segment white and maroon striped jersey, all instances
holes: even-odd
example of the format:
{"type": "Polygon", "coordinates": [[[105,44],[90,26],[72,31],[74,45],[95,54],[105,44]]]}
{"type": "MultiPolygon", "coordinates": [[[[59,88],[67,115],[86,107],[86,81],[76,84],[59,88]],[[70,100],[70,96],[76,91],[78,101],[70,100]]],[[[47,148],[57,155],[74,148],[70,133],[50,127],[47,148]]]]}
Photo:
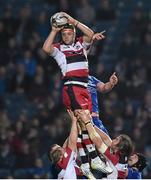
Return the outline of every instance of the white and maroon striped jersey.
{"type": "Polygon", "coordinates": [[[68,45],[61,43],[53,44],[54,48],[54,50],[52,54],[51,55],[56,61],[61,69],[61,71],[63,75],[63,77],[67,78],[74,77],[88,77],[88,62],[86,52],[87,48],[91,45],[88,43],[86,43],[83,41],[83,37],[79,37],[81,38],[76,38],[75,42],[73,44],[69,45],[68,45]]]}
{"type": "Polygon", "coordinates": [[[65,150],[64,156],[63,157],[61,161],[61,163],[60,161],[57,165],[61,170],[58,175],[58,179],[77,179],[77,175],[81,175],[81,173],[80,169],[76,163],[76,156],[77,158],[76,152],[75,152],[68,147],[65,150]]]}
{"type": "Polygon", "coordinates": [[[121,157],[120,153],[119,152],[113,153],[110,147],[107,147],[105,144],[101,147],[103,148],[102,153],[104,153],[104,154],[107,158],[110,165],[113,170],[113,172],[111,174],[107,175],[107,178],[110,179],[117,179],[117,178],[121,179],[125,179],[126,177],[127,161],[127,157],[123,156],[125,157],[121,157]]]}

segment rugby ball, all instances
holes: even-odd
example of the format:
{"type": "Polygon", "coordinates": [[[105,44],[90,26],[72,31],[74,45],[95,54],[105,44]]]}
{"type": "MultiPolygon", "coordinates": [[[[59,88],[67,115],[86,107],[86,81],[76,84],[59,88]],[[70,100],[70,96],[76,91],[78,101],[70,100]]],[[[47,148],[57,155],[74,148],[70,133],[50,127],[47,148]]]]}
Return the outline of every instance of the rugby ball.
{"type": "Polygon", "coordinates": [[[55,27],[55,28],[59,28],[66,25],[68,22],[68,18],[66,16],[65,17],[63,13],[59,12],[57,13],[56,13],[51,17],[50,21],[51,25],[55,27]]]}

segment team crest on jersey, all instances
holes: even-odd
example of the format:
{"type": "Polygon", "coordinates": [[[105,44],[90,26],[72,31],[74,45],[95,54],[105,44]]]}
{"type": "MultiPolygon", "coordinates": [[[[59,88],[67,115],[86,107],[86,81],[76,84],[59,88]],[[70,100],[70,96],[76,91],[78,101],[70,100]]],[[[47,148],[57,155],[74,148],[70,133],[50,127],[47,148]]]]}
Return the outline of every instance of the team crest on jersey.
{"type": "Polygon", "coordinates": [[[75,47],[77,50],[80,49],[80,45],[76,45],[75,47]]]}
{"type": "Polygon", "coordinates": [[[68,156],[68,155],[65,151],[64,156],[66,159],[68,156]]]}
{"type": "Polygon", "coordinates": [[[79,43],[81,42],[76,42],[75,44],[71,45],[69,45],[61,44],[60,49],[62,51],[77,51],[78,49],[78,51],[83,48],[81,44],[79,43]]]}

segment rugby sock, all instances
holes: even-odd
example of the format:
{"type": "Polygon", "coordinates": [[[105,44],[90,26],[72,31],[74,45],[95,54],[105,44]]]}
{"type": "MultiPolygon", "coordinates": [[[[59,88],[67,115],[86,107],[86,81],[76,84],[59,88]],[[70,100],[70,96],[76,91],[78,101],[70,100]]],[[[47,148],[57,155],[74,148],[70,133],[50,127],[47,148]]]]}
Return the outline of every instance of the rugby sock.
{"type": "Polygon", "coordinates": [[[89,152],[89,157],[92,159],[98,159],[99,158],[94,144],[93,143],[90,139],[88,133],[88,131],[84,130],[86,131],[82,131],[82,141],[86,147],[88,152],[89,152]]]}
{"type": "Polygon", "coordinates": [[[86,152],[86,148],[83,143],[82,140],[82,135],[80,134],[78,134],[77,147],[81,160],[82,164],[83,165],[87,168],[90,168],[88,156],[86,152]]]}

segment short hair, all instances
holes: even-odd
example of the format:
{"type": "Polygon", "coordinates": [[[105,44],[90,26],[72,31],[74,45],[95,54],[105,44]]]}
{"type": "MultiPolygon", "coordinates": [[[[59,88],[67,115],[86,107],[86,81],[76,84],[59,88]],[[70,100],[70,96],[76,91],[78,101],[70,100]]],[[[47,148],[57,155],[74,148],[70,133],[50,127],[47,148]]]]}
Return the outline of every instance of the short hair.
{"type": "Polygon", "coordinates": [[[48,157],[50,161],[54,164],[57,164],[58,160],[59,162],[60,156],[62,153],[60,150],[61,149],[56,149],[53,151],[52,152],[53,147],[54,147],[59,144],[53,144],[50,148],[48,152],[48,157]]]}
{"type": "Polygon", "coordinates": [[[124,134],[121,134],[120,137],[120,141],[118,145],[119,150],[121,155],[126,156],[128,157],[126,158],[129,158],[133,151],[134,147],[131,139],[128,135],[124,134]]]}
{"type": "Polygon", "coordinates": [[[136,167],[141,173],[146,166],[147,166],[147,162],[146,158],[143,154],[139,153],[136,153],[136,154],[138,157],[138,161],[133,165],[132,166],[132,167],[136,167]]]}
{"type": "Polygon", "coordinates": [[[70,29],[74,31],[75,33],[75,26],[71,24],[67,23],[63,28],[61,31],[65,29],[70,29]]]}

